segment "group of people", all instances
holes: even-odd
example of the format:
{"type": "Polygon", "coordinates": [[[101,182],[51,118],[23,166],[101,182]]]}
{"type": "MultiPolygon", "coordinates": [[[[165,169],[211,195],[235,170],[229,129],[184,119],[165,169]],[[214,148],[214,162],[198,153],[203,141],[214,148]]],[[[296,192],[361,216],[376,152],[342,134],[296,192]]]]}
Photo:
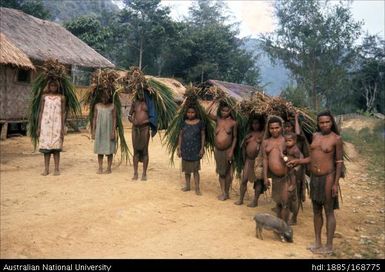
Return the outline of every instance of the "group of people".
{"type": "MultiPolygon", "coordinates": [[[[257,207],[259,196],[271,186],[273,199],[276,204],[275,211],[277,216],[289,224],[296,224],[298,212],[306,194],[305,172],[310,176],[310,197],[313,203],[315,242],[309,249],[314,253],[330,253],[333,249],[333,237],[336,226],[334,211],[338,206],[339,179],[343,174],[343,144],[333,117],[328,110],[317,115],[317,131],[313,135],[309,145],[301,130],[296,113],[293,119],[284,122],[279,116],[269,116],[265,119],[261,116],[251,115],[249,121],[249,130],[243,140],[238,138],[238,125],[230,106],[224,102],[220,102],[216,114],[209,105],[207,113],[216,124],[214,139],[215,146],[214,154],[221,192],[218,199],[223,201],[230,198],[230,191],[234,170],[233,156],[236,151],[237,141],[241,141],[244,166],[241,178],[239,197],[235,204],[242,205],[247,188],[247,181],[253,182],[255,194],[248,207],[257,207]],[[327,241],[324,247],[321,242],[321,231],[323,224],[323,210],[325,211],[326,219],[327,241]]],[[[45,168],[43,175],[49,175],[50,154],[53,154],[55,163],[54,175],[60,175],[59,163],[64,134],[64,96],[60,94],[58,82],[53,81],[48,84],[46,93],[42,96],[38,122],[39,150],[44,154],[45,168]]],[[[179,132],[177,154],[182,160],[182,170],[185,174],[185,185],[181,190],[186,191],[191,190],[191,176],[193,175],[196,195],[201,195],[199,173],[201,166],[200,161],[204,154],[205,134],[205,125],[198,115],[196,107],[192,106],[187,109],[184,123],[179,132]]],[[[110,173],[115,147],[116,109],[110,98],[106,96],[94,106],[94,115],[91,126],[91,132],[94,143],[94,151],[98,156],[98,174],[110,173]],[[103,156],[107,156],[107,170],[103,172],[103,156]]],[[[132,125],[133,161],[134,172],[133,181],[138,179],[138,163],[143,162],[142,180],[146,180],[149,160],[148,147],[152,128],[150,124],[146,101],[144,98],[133,101],[128,118],[132,125]]]]}

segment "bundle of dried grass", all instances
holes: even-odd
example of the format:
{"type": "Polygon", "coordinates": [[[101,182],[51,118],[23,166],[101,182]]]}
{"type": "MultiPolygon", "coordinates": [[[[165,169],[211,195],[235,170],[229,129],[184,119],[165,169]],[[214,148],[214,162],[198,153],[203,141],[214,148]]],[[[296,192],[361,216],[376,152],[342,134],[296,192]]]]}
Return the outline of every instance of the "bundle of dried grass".
{"type": "Polygon", "coordinates": [[[300,116],[301,124],[300,124],[305,133],[310,134],[314,133],[316,128],[316,123],[315,114],[310,111],[311,110],[296,107],[290,102],[286,100],[281,97],[271,97],[267,95],[260,92],[256,92],[248,99],[244,99],[239,105],[239,110],[244,116],[248,116],[251,114],[258,114],[268,116],[274,115],[279,116],[284,120],[288,120],[297,112],[300,116]]]}

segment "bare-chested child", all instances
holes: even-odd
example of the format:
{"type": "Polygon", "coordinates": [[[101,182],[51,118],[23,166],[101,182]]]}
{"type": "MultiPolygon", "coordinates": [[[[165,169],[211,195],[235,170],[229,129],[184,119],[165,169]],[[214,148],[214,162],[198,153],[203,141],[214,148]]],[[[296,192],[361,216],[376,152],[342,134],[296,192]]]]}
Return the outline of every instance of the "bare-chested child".
{"type": "Polygon", "coordinates": [[[253,182],[254,190],[255,193],[253,199],[247,207],[256,207],[258,203],[259,196],[264,192],[266,187],[264,186],[263,179],[257,179],[254,169],[256,159],[260,151],[260,148],[263,140],[264,130],[263,132],[264,124],[264,120],[262,116],[258,117],[256,116],[252,116],[250,122],[250,131],[246,136],[242,145],[242,151],[244,159],[244,165],[242,178],[240,188],[240,196],[239,200],[234,203],[237,205],[242,205],[245,194],[247,190],[247,181],[253,182]]]}
{"type": "Polygon", "coordinates": [[[313,139],[310,148],[310,156],[306,158],[289,161],[288,165],[292,167],[297,165],[310,163],[311,176],[310,189],[310,196],[312,200],[314,219],[315,243],[308,248],[314,253],[328,254],[333,252],[333,239],[336,226],[336,222],[334,210],[339,208],[338,198],[339,180],[341,176],[343,167],[343,143],[333,117],[328,110],[317,115],[317,132],[313,135],[313,139]],[[326,219],[327,241],[325,247],[322,246],[321,238],[321,234],[323,223],[323,219],[322,208],[325,211],[326,219]]]}
{"type": "Polygon", "coordinates": [[[45,176],[49,174],[50,157],[53,153],[54,162],[55,166],[54,171],[54,175],[60,175],[59,165],[60,161],[60,153],[62,150],[64,136],[65,110],[65,97],[60,91],[60,86],[58,81],[50,81],[44,94],[42,95],[40,103],[40,109],[38,123],[37,135],[39,138],[39,151],[44,154],[45,169],[41,175],[45,176]]]}
{"type": "Polygon", "coordinates": [[[179,157],[182,157],[182,170],[185,174],[185,180],[186,184],[182,189],[182,191],[190,191],[191,172],[194,176],[195,190],[196,195],[201,195],[199,183],[200,183],[200,178],[199,174],[200,166],[200,160],[204,154],[205,132],[205,127],[202,121],[197,116],[197,109],[193,106],[189,106],[186,113],[186,119],[183,125],[179,134],[178,143],[178,147],[177,151],[179,157]]]}
{"type": "Polygon", "coordinates": [[[107,157],[107,170],[103,173],[109,174],[111,173],[111,169],[113,157],[113,153],[115,152],[116,143],[115,134],[117,121],[117,117],[115,107],[112,101],[112,97],[105,92],[103,92],[101,96],[101,103],[97,103],[94,107],[94,113],[92,129],[92,137],[95,141],[94,146],[94,153],[98,155],[98,163],[99,167],[97,173],[102,175],[103,171],[103,158],[105,154],[107,157]]]}
{"type": "Polygon", "coordinates": [[[283,123],[281,118],[272,115],[268,120],[268,136],[263,142],[263,155],[264,161],[263,166],[265,187],[271,186],[268,177],[269,175],[272,179],[272,197],[276,204],[275,210],[278,217],[282,219],[287,223],[288,223],[290,213],[289,208],[289,196],[288,192],[289,186],[289,182],[286,165],[282,157],[283,152],[285,149],[285,140],[282,134],[283,127],[283,123]]]}
{"type": "MultiPolygon", "coordinates": [[[[295,225],[297,222],[297,217],[299,209],[300,197],[297,191],[297,186],[300,186],[299,182],[301,182],[299,174],[301,174],[301,166],[296,166],[298,167],[288,169],[289,187],[288,186],[289,200],[289,209],[293,214],[288,224],[295,225]]],[[[289,132],[284,134],[286,148],[283,152],[283,161],[287,162],[294,159],[299,159],[303,157],[302,153],[297,145],[297,136],[294,132],[289,132]]]]}
{"type": "Polygon", "coordinates": [[[133,180],[138,180],[138,166],[139,162],[143,162],[143,167],[142,180],[147,180],[147,170],[149,162],[148,149],[149,142],[150,136],[150,125],[148,109],[144,96],[138,96],[134,101],[131,107],[128,117],[129,121],[132,122],[132,142],[134,151],[133,160],[134,173],[133,180]]]}
{"type": "Polygon", "coordinates": [[[223,101],[221,101],[218,108],[217,115],[212,114],[210,109],[209,114],[212,119],[216,121],[215,137],[214,141],[215,145],[215,149],[214,153],[216,162],[216,171],[219,175],[219,181],[221,189],[221,193],[218,197],[218,199],[223,201],[230,198],[229,194],[231,186],[233,175],[233,167],[232,162],[237,139],[237,124],[231,115],[231,110],[230,106],[223,101]]]}

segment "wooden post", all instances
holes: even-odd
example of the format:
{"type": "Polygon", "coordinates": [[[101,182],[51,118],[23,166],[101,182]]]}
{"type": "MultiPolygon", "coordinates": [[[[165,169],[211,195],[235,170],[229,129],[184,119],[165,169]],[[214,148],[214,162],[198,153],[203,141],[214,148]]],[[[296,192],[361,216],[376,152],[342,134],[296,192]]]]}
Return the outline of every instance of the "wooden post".
{"type": "Polygon", "coordinates": [[[6,140],[7,136],[8,128],[8,123],[6,122],[1,126],[0,139],[1,140],[6,140]]]}

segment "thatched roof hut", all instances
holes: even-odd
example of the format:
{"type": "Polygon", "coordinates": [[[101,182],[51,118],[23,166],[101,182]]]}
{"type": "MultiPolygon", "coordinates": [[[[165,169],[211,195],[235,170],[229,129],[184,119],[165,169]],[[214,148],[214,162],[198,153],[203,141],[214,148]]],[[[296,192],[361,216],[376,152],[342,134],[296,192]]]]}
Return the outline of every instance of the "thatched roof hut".
{"type": "Polygon", "coordinates": [[[233,83],[224,81],[214,80],[211,79],[199,85],[199,87],[204,88],[202,89],[209,88],[212,86],[215,86],[223,91],[232,97],[239,101],[243,99],[244,98],[249,97],[251,94],[260,90],[255,87],[248,85],[233,83]]]}
{"type": "Polygon", "coordinates": [[[1,21],[0,28],[0,32],[5,34],[10,42],[26,54],[31,60],[44,61],[50,58],[57,59],[63,64],[74,65],[85,67],[114,67],[114,64],[109,61],[63,27],[56,23],[39,19],[15,9],[4,8],[0,8],[0,15],[1,21]]]}
{"type": "Polygon", "coordinates": [[[30,69],[34,70],[35,68],[28,56],[11,42],[7,39],[6,35],[2,33],[0,33],[0,64],[5,65],[9,65],[14,66],[19,68],[30,69]]]}

